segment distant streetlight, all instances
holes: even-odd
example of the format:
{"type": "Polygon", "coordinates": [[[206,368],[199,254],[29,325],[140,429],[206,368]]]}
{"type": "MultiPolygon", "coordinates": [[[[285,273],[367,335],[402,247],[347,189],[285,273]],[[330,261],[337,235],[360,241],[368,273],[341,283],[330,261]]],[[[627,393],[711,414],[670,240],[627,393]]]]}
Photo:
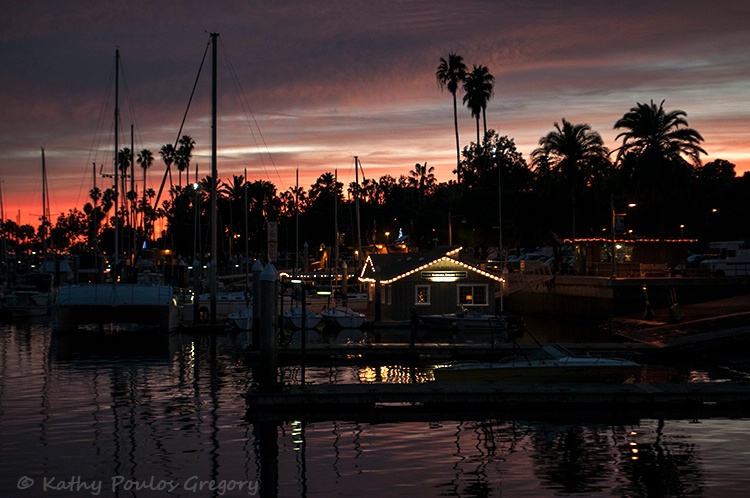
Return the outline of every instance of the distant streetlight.
{"type": "Polygon", "coordinates": [[[386,242],[386,246],[388,245],[389,241],[390,232],[388,231],[385,232],[386,242]]]}

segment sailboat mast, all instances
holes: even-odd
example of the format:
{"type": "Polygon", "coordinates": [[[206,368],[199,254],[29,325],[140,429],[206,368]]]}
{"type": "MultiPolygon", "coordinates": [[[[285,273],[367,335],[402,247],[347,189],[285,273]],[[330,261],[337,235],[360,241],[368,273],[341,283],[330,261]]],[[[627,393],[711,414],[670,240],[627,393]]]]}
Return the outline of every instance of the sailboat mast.
{"type": "MultiPolygon", "coordinates": [[[[131,260],[134,265],[135,262],[135,256],[137,251],[135,231],[136,223],[136,209],[135,196],[129,206],[129,230],[131,241],[131,260]]],[[[135,194],[135,165],[134,138],[134,125],[131,123],[130,130],[130,189],[129,191],[135,194]]]]}
{"type": "Polygon", "coordinates": [[[246,295],[249,295],[250,287],[250,277],[249,279],[250,271],[249,244],[248,206],[248,192],[247,169],[244,169],[243,186],[244,210],[244,230],[245,252],[245,264],[246,280],[245,285],[246,295]]]}
{"type": "Polygon", "coordinates": [[[119,186],[118,153],[119,145],[118,141],[119,127],[119,73],[120,57],[118,48],[116,52],[115,79],[115,96],[114,127],[114,177],[115,181],[114,188],[114,221],[115,225],[114,236],[114,274],[113,283],[116,283],[119,276],[119,186]]]}
{"type": "Polygon", "coordinates": [[[42,163],[42,222],[43,232],[42,230],[43,238],[43,261],[46,262],[47,254],[47,231],[48,209],[47,198],[46,171],[45,154],[43,146],[41,149],[42,163]]]}
{"type": "Polygon", "coordinates": [[[299,178],[299,169],[297,166],[296,170],[295,193],[295,265],[294,269],[300,268],[300,273],[303,269],[300,264],[299,255],[300,248],[299,245],[299,178]]]}
{"type": "Polygon", "coordinates": [[[212,145],[211,154],[211,161],[212,183],[210,192],[211,204],[211,226],[212,230],[211,241],[211,247],[212,263],[210,267],[210,284],[211,288],[210,311],[210,319],[212,325],[216,323],[217,272],[218,263],[217,216],[217,188],[218,184],[217,163],[217,91],[216,87],[217,79],[217,41],[218,33],[211,33],[212,49],[212,116],[211,141],[212,145]]]}
{"type": "Polygon", "coordinates": [[[338,213],[338,188],[337,169],[335,169],[334,186],[334,223],[335,227],[334,234],[335,239],[334,242],[334,259],[332,267],[333,267],[335,271],[338,271],[339,258],[339,236],[338,213]]]}
{"type": "Polygon", "coordinates": [[[359,193],[360,188],[358,179],[359,165],[358,156],[354,156],[355,162],[355,188],[354,192],[355,198],[355,209],[357,228],[357,254],[358,270],[361,271],[363,264],[363,259],[361,239],[360,214],[359,193]]]}

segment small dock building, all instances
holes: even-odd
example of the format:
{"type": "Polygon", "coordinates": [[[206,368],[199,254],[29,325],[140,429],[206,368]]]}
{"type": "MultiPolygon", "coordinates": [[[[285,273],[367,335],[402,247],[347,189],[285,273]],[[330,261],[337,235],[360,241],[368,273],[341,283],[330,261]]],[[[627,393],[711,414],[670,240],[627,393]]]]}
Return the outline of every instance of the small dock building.
{"type": "Polygon", "coordinates": [[[486,314],[495,314],[495,296],[502,288],[502,276],[482,270],[473,258],[459,247],[439,247],[427,253],[372,254],[367,257],[359,277],[360,282],[367,284],[367,313],[378,321],[398,321],[409,320],[413,307],[421,315],[452,313],[462,307],[486,314]]]}

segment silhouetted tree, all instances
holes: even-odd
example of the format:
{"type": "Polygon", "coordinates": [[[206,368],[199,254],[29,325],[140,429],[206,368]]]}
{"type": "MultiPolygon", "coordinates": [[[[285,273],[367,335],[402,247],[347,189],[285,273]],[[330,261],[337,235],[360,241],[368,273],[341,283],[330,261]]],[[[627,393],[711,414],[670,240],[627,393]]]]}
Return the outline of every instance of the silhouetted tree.
{"type": "Polygon", "coordinates": [[[188,135],[183,135],[178,142],[178,147],[174,154],[174,161],[179,171],[178,178],[178,184],[182,186],[181,180],[182,172],[189,170],[190,163],[192,158],[192,153],[195,146],[195,141],[188,135]]]}
{"type": "Polygon", "coordinates": [[[610,164],[608,159],[609,151],[604,145],[601,136],[596,132],[592,131],[588,124],[572,124],[563,118],[561,126],[554,122],[555,129],[540,139],[539,143],[540,147],[532,152],[532,164],[539,169],[539,174],[550,175],[555,178],[556,183],[568,192],[571,204],[571,219],[572,236],[576,237],[576,214],[578,194],[589,186],[596,175],[603,176],[607,174],[610,164]]]}
{"type": "Polygon", "coordinates": [[[426,161],[423,165],[416,162],[414,169],[409,172],[409,182],[411,186],[415,187],[420,195],[421,196],[428,194],[433,190],[437,183],[434,173],[434,167],[427,167],[426,161]]]}
{"type": "Polygon", "coordinates": [[[447,88],[453,98],[454,123],[456,142],[456,147],[457,163],[456,168],[457,180],[460,184],[461,179],[460,164],[460,150],[459,135],[457,113],[457,98],[456,94],[460,84],[464,82],[466,77],[467,69],[462,57],[454,53],[450,53],[447,60],[443,58],[440,59],[440,63],[436,72],[436,78],[441,89],[447,88]]]}
{"type": "Polygon", "coordinates": [[[668,215],[665,210],[672,208],[681,209],[681,193],[686,191],[693,173],[693,167],[687,160],[691,160],[694,165],[700,164],[700,154],[707,153],[698,145],[704,140],[696,130],[689,128],[685,112],[681,110],[665,111],[662,102],[657,106],[653,101],[648,104],[639,103],[615,123],[614,128],[628,130],[618,133],[616,140],[622,139],[623,143],[617,150],[617,163],[623,174],[634,187],[638,202],[651,212],[652,217],[658,221],[657,229],[663,236],[667,218],[676,212],[672,209],[668,215]]]}
{"type": "Polygon", "coordinates": [[[482,65],[478,66],[474,65],[472,71],[466,75],[464,83],[464,92],[463,102],[471,111],[471,115],[476,118],[477,138],[477,143],[480,144],[480,135],[479,118],[483,117],[484,133],[487,134],[486,117],[486,108],[487,104],[494,94],[494,77],[489,71],[487,67],[482,65]]]}

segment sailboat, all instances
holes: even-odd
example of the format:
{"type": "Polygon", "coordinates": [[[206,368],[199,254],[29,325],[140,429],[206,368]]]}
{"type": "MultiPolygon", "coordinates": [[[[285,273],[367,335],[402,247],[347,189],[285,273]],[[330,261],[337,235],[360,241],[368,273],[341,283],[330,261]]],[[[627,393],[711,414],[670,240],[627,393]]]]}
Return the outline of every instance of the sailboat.
{"type": "MultiPolygon", "coordinates": [[[[120,283],[116,274],[111,283],[89,283],[62,286],[57,290],[53,307],[53,325],[56,330],[71,330],[84,325],[97,325],[101,327],[106,324],[148,326],[167,331],[176,328],[178,324],[178,308],[172,287],[165,284],[151,253],[144,250],[137,267],[137,283],[120,283]]],[[[118,205],[118,156],[119,86],[119,50],[116,50],[114,154],[115,223],[118,228],[115,232],[115,268],[118,268],[119,224],[117,219],[118,205]]]]}
{"type": "MultiPolygon", "coordinates": [[[[354,310],[347,305],[348,297],[347,287],[348,285],[347,278],[346,263],[343,263],[342,268],[337,268],[336,275],[341,271],[341,291],[340,296],[341,304],[330,307],[320,312],[321,320],[329,327],[341,329],[355,329],[363,326],[367,317],[363,314],[354,310]]],[[[334,220],[335,227],[334,260],[337,266],[339,262],[338,204],[338,198],[335,199],[334,220]]],[[[358,191],[355,194],[355,201],[357,224],[358,259],[361,259],[361,244],[360,240],[358,191]]],[[[358,185],[359,159],[355,156],[355,185],[358,185]]]]}
{"type": "MultiPolygon", "coordinates": [[[[10,292],[3,296],[2,303],[3,312],[13,318],[24,318],[47,315],[50,311],[54,293],[54,285],[53,273],[46,271],[47,245],[46,228],[43,238],[43,262],[40,270],[21,275],[11,287],[10,292]]],[[[47,198],[46,166],[44,148],[41,149],[42,169],[42,222],[45,226],[49,219],[49,206],[47,198]]]]}

